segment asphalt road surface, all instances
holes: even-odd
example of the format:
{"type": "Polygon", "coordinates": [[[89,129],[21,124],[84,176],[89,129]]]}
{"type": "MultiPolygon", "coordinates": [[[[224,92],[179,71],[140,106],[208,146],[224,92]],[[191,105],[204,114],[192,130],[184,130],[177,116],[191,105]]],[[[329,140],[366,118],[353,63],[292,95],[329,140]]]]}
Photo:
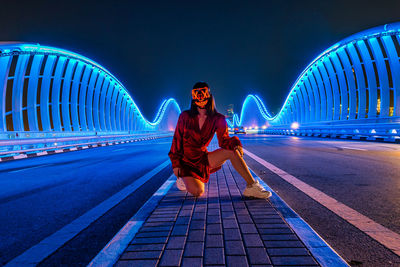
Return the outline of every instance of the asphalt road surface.
{"type": "MultiPolygon", "coordinates": [[[[0,172],[0,265],[4,264],[16,257],[102,202],[108,199],[142,176],[168,160],[167,154],[170,147],[171,137],[157,140],[111,146],[1,163],[0,172]]],[[[332,139],[262,135],[239,135],[245,149],[369,218],[370,219],[400,235],[400,145],[370,142],[360,142],[332,139]]],[[[250,168],[270,186],[345,259],[353,266],[400,266],[400,257],[378,242],[302,192],[246,154],[245,158],[250,168]]],[[[171,166],[168,165],[145,184],[107,212],[41,263],[42,266],[60,265],[71,266],[85,266],[98,253],[126,222],[172,173],[171,166]]]]}
{"type": "MultiPolygon", "coordinates": [[[[0,266],[4,264],[33,246],[117,193],[142,176],[169,159],[167,154],[170,147],[170,138],[109,146],[13,161],[0,163],[0,266]]],[[[68,266],[86,266],[120,229],[136,212],[147,199],[153,194],[172,173],[170,164],[145,184],[91,225],[42,263],[45,266],[63,265],[68,266]]]]}
{"type": "MultiPolygon", "coordinates": [[[[262,135],[239,136],[246,149],[272,164],[311,186],[353,209],[377,223],[398,234],[400,233],[400,145],[394,144],[371,142],[358,142],[345,140],[302,137],[297,137],[262,135]]],[[[314,200],[250,157],[245,156],[248,165],[272,188],[346,260],[353,266],[400,266],[400,257],[373,239],[314,200]]]]}

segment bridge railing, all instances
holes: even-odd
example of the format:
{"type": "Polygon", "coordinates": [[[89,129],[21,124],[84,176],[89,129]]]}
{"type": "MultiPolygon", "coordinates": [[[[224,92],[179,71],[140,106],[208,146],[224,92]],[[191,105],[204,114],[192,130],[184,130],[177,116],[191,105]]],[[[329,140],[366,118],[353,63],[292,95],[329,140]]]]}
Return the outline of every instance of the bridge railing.
{"type": "Polygon", "coordinates": [[[171,98],[163,101],[153,121],[149,121],[145,118],[132,98],[129,92],[119,80],[105,68],[92,60],[73,52],[62,49],[34,44],[7,42],[0,42],[0,156],[9,153],[13,154],[19,151],[32,151],[71,146],[89,143],[129,138],[135,138],[135,136],[150,137],[162,135],[167,131],[171,134],[180,113],[180,108],[176,101],[171,98]]]}
{"type": "Polygon", "coordinates": [[[30,134],[24,133],[13,133],[9,139],[0,139],[0,159],[21,154],[23,155],[27,155],[35,153],[55,151],[68,148],[71,150],[75,150],[81,147],[96,146],[108,145],[118,143],[131,141],[134,142],[138,141],[168,137],[172,136],[172,133],[168,131],[162,132],[153,132],[131,133],[116,133],[108,134],[93,132],[86,135],[76,136],[70,136],[66,135],[64,136],[56,135],[53,133],[36,133],[30,134]]]}
{"type": "Polygon", "coordinates": [[[257,128],[268,127],[261,132],[270,133],[335,136],[357,138],[397,140],[400,136],[399,128],[400,120],[400,23],[393,23],[380,26],[357,33],[335,44],[324,51],[309,64],[297,78],[279,112],[272,117],[268,112],[260,99],[256,96],[249,95],[243,105],[240,118],[234,116],[234,123],[240,126],[257,128]],[[301,125],[294,128],[292,124],[301,125]]]}

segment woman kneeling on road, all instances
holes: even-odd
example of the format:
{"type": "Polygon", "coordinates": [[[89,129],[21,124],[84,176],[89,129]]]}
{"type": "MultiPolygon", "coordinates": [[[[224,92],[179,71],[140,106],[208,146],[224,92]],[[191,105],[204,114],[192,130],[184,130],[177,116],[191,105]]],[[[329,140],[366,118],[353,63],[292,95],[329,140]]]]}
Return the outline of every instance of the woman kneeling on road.
{"type": "Polygon", "coordinates": [[[243,177],[247,184],[247,186],[243,193],[245,197],[267,198],[271,196],[271,192],[264,189],[252,176],[243,158],[243,151],[241,142],[237,136],[229,137],[227,124],[225,116],[216,111],[214,99],[210,92],[208,84],[204,82],[198,82],[193,86],[192,95],[191,108],[181,113],[176,127],[169,156],[172,163],[173,171],[177,178],[177,187],[181,190],[186,190],[194,196],[199,198],[204,192],[204,183],[208,182],[210,174],[220,169],[224,162],[229,159],[237,172],[243,177]],[[220,148],[212,152],[208,152],[207,147],[216,131],[220,148]]]}

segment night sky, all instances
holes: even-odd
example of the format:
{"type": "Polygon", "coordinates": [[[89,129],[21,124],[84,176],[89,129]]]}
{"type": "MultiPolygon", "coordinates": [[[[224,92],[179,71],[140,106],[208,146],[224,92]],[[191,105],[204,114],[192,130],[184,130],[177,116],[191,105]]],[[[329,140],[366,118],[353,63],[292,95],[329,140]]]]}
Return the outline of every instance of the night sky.
{"type": "Polygon", "coordinates": [[[208,82],[216,99],[217,108],[224,114],[227,104],[234,104],[235,112],[239,112],[245,97],[248,93],[258,94],[272,113],[278,112],[295,80],[308,63],[324,50],[338,41],[354,33],[383,24],[400,21],[400,1],[274,1],[85,1],[3,1],[0,8],[0,41],[27,41],[67,49],[81,54],[103,65],[124,84],[146,117],[152,120],[162,100],[173,96],[184,110],[190,104],[190,91],[194,83],[201,80],[208,82]]]}

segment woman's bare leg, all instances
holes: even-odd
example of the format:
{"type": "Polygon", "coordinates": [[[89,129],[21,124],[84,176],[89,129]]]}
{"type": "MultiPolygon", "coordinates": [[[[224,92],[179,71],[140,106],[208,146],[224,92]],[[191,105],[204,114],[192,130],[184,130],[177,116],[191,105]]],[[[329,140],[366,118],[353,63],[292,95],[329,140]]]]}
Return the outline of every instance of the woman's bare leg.
{"type": "Polygon", "coordinates": [[[247,185],[252,185],[255,181],[250,172],[244,160],[241,156],[237,150],[233,151],[221,148],[216,150],[209,153],[208,154],[208,159],[210,167],[211,168],[216,168],[220,166],[228,159],[230,160],[233,166],[238,173],[244,178],[247,183],[247,185]]]}
{"type": "Polygon", "coordinates": [[[204,183],[197,179],[192,177],[182,177],[186,187],[186,190],[194,196],[196,197],[200,197],[204,192],[204,183]]]}

